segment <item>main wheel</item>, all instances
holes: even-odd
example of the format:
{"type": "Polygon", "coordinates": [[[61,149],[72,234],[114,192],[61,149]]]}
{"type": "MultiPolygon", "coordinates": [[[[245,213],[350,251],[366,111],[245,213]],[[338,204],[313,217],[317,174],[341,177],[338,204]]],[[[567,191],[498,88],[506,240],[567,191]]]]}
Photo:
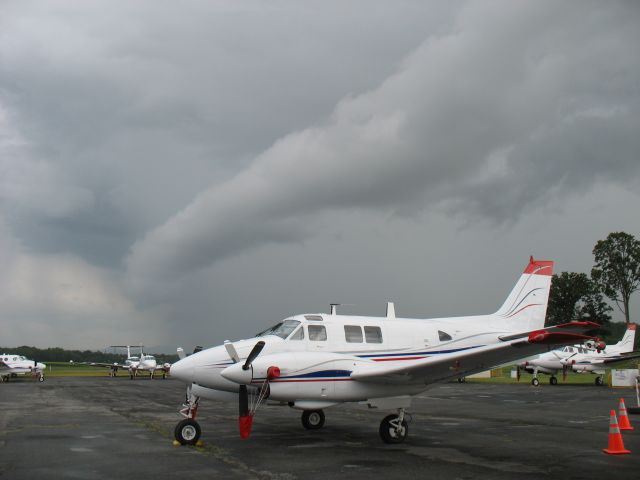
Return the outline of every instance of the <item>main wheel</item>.
{"type": "Polygon", "coordinates": [[[535,378],[535,377],[531,380],[531,384],[536,387],[539,386],[539,382],[538,378],[535,378]]]}
{"type": "Polygon", "coordinates": [[[322,410],[310,410],[302,412],[301,420],[304,428],[311,430],[319,429],[323,427],[325,422],[325,416],[322,410]]]}
{"type": "Polygon", "coordinates": [[[466,378],[464,377],[458,377],[458,380],[457,378],[458,383],[464,383],[466,382],[466,378]]]}
{"type": "Polygon", "coordinates": [[[602,377],[597,376],[595,380],[595,385],[600,386],[604,385],[604,382],[602,378],[602,377]]]}
{"type": "Polygon", "coordinates": [[[380,425],[379,434],[384,442],[390,444],[398,444],[404,442],[408,434],[408,424],[405,419],[399,426],[399,416],[392,414],[383,419],[380,425]]]}
{"type": "Polygon", "coordinates": [[[40,382],[44,382],[45,378],[44,379],[44,375],[40,375],[38,378],[39,383],[40,382]]]}
{"type": "Polygon", "coordinates": [[[184,419],[177,424],[174,431],[174,437],[180,444],[185,445],[195,445],[200,437],[201,431],[199,424],[195,420],[191,419],[184,419]]]}
{"type": "Polygon", "coordinates": [[[549,383],[552,385],[556,385],[558,382],[556,377],[554,376],[552,376],[551,378],[550,376],[549,383]]]}

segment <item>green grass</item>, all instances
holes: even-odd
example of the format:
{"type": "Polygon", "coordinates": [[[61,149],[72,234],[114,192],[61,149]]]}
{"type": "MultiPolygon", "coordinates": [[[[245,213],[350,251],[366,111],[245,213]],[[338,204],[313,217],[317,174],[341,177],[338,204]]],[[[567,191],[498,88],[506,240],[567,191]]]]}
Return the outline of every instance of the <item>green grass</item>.
{"type": "MultiPolygon", "coordinates": [[[[47,367],[45,373],[45,377],[68,377],[72,376],[81,377],[90,377],[109,376],[110,368],[92,366],[88,365],[72,364],[65,362],[46,362],[47,367]]],[[[125,376],[128,372],[120,370],[118,373],[125,376]]]]}

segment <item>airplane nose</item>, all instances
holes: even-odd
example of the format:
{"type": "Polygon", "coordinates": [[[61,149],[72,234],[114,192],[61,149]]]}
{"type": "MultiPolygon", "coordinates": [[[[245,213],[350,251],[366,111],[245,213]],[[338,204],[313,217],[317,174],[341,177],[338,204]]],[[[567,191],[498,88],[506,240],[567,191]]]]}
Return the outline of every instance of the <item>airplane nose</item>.
{"type": "Polygon", "coordinates": [[[193,382],[193,368],[191,364],[192,362],[187,361],[187,359],[183,359],[171,365],[169,372],[171,376],[180,380],[186,383],[190,383],[193,382]]]}

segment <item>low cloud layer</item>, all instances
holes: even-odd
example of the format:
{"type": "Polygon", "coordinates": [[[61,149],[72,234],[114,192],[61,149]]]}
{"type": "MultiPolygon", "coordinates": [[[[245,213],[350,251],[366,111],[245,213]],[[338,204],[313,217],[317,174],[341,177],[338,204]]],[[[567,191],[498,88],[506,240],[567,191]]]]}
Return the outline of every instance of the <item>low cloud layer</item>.
{"type": "Polygon", "coordinates": [[[407,213],[440,208],[468,219],[512,222],[525,211],[578,190],[589,189],[597,179],[635,186],[638,174],[640,112],[637,93],[638,56],[628,46],[640,42],[640,31],[632,27],[636,19],[623,8],[592,8],[583,22],[576,22],[574,5],[554,6],[542,3],[472,3],[463,7],[449,33],[431,36],[405,59],[400,69],[371,91],[340,100],[326,122],[285,136],[253,160],[249,166],[227,182],[209,187],[183,210],[135,244],[128,262],[131,274],[144,276],[181,275],[267,242],[298,241],[312,235],[313,216],[317,212],[360,208],[407,213]]]}

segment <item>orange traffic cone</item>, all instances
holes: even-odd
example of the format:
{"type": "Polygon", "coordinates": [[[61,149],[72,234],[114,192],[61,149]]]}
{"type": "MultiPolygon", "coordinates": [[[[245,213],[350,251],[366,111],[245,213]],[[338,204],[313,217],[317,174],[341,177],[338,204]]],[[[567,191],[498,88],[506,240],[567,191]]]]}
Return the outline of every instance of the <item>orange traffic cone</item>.
{"type": "Polygon", "coordinates": [[[608,454],[627,454],[631,453],[630,451],[625,449],[624,446],[622,436],[619,429],[617,420],[615,410],[611,410],[610,415],[609,437],[608,442],[608,448],[602,450],[608,454]]]}
{"type": "Polygon", "coordinates": [[[618,414],[620,418],[619,425],[619,429],[622,431],[631,431],[635,428],[631,425],[623,398],[620,398],[619,409],[618,414]]]}

